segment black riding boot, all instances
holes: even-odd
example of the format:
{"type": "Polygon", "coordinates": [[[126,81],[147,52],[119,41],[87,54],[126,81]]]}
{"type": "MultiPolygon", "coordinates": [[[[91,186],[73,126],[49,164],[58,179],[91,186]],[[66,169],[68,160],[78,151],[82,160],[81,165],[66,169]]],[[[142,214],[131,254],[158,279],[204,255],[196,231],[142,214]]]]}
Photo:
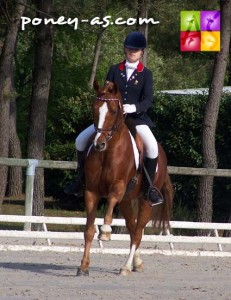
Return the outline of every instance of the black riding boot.
{"type": "Polygon", "coordinates": [[[74,181],[70,183],[65,187],[64,192],[65,193],[68,195],[82,196],[83,192],[84,184],[84,168],[85,152],[83,151],[77,151],[77,168],[76,173],[77,171],[76,181],[74,181]]]}
{"type": "Polygon", "coordinates": [[[145,167],[148,174],[148,176],[147,175],[145,171],[145,169],[143,173],[144,185],[144,193],[145,197],[148,201],[151,206],[153,206],[164,203],[163,202],[163,198],[162,195],[158,189],[153,185],[155,174],[157,163],[157,158],[153,159],[148,158],[146,157],[144,161],[144,167],[145,167]],[[147,177],[149,176],[149,180],[147,177]]]}

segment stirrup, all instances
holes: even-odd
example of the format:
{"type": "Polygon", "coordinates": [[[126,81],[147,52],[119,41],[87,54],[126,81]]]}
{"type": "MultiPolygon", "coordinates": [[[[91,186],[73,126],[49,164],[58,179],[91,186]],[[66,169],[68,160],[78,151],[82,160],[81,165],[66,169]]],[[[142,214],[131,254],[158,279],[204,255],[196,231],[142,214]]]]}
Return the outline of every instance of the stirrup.
{"type": "Polygon", "coordinates": [[[163,196],[159,189],[157,189],[157,188],[153,186],[149,186],[147,193],[145,195],[146,199],[151,207],[161,204],[164,202],[163,196]]]}

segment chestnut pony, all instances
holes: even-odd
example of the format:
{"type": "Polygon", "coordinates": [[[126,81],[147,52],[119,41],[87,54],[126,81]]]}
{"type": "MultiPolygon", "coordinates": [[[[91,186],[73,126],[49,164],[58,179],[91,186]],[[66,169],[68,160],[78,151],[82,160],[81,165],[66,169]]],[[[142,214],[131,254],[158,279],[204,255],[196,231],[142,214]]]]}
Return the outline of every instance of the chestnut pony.
{"type": "MultiPolygon", "coordinates": [[[[155,177],[155,185],[162,193],[164,200],[163,204],[152,207],[149,205],[148,201],[144,199],[142,191],[142,170],[141,163],[137,170],[134,153],[132,139],[129,131],[124,121],[123,109],[121,96],[115,83],[107,81],[104,86],[100,88],[97,83],[94,83],[94,87],[97,92],[97,96],[94,101],[93,106],[93,115],[96,132],[93,138],[93,142],[88,151],[85,162],[85,201],[87,216],[87,220],[84,233],[85,247],[83,256],[80,267],[78,268],[77,275],[89,275],[90,255],[90,248],[95,232],[94,224],[98,202],[102,197],[107,198],[107,209],[104,218],[104,225],[101,225],[99,239],[104,240],[110,240],[111,228],[114,207],[117,203],[121,214],[125,219],[127,228],[131,238],[129,256],[125,264],[120,271],[120,275],[126,275],[132,271],[138,271],[143,269],[143,263],[139,255],[138,248],[140,244],[143,230],[147,223],[152,220],[154,226],[161,226],[163,230],[168,226],[171,213],[173,194],[173,190],[170,178],[167,172],[167,160],[163,148],[159,145],[159,152],[157,173],[155,177]],[[137,205],[133,205],[136,201],[137,205]]],[[[138,146],[141,161],[143,153],[143,144],[140,137],[136,135],[135,139],[138,146]]]]}

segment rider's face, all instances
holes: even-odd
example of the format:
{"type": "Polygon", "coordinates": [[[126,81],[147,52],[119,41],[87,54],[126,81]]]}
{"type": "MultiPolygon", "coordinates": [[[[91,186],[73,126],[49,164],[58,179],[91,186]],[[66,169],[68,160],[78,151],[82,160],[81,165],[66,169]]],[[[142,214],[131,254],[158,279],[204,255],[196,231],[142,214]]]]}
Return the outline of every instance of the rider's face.
{"type": "Polygon", "coordinates": [[[136,61],[140,60],[141,56],[142,56],[143,50],[139,49],[137,49],[125,48],[125,52],[126,58],[130,63],[138,62],[136,61]]]}

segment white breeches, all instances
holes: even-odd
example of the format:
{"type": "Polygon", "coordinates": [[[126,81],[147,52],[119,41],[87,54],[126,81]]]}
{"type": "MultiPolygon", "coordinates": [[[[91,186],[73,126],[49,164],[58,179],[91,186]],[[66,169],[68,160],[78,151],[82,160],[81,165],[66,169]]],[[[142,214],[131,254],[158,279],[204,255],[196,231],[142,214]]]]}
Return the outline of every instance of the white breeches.
{"type": "Polygon", "coordinates": [[[86,149],[89,139],[94,132],[95,132],[95,128],[93,124],[92,124],[81,132],[77,137],[75,143],[77,151],[84,151],[86,149]]]}
{"type": "MultiPolygon", "coordinates": [[[[148,126],[146,125],[137,125],[136,127],[137,131],[140,135],[143,141],[145,150],[145,156],[152,159],[157,157],[158,155],[158,147],[157,142],[152,132],[148,126]]],[[[77,137],[75,142],[76,148],[79,151],[84,151],[88,143],[89,139],[91,136],[95,131],[94,125],[92,124],[80,133],[77,137]]]]}
{"type": "Polygon", "coordinates": [[[149,127],[146,125],[137,125],[136,128],[137,131],[139,135],[140,135],[142,139],[144,144],[145,156],[151,159],[153,159],[157,157],[158,155],[158,147],[156,139],[153,134],[149,127]]]}

